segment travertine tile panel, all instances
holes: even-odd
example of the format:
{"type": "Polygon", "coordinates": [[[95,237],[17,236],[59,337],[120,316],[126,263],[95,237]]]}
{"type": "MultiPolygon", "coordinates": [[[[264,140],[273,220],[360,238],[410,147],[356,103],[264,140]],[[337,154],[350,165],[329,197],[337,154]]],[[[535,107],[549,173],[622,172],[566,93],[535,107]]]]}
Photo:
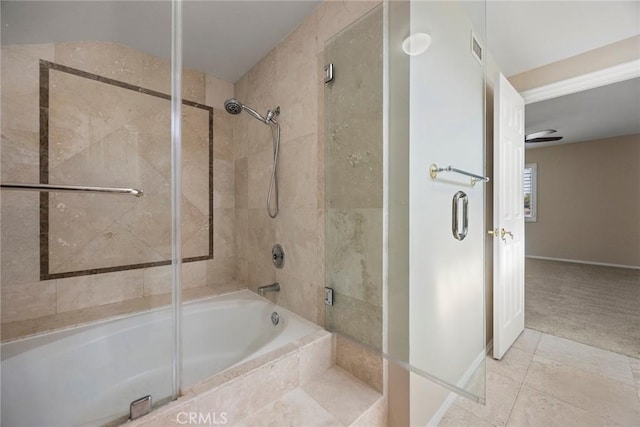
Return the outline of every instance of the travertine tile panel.
{"type": "Polygon", "coordinates": [[[235,256],[236,251],[235,250],[235,214],[234,209],[214,209],[214,257],[219,258],[226,258],[235,256]]]}
{"type": "Polygon", "coordinates": [[[317,17],[318,22],[317,51],[320,52],[324,50],[326,41],[333,37],[339,32],[370,11],[382,2],[377,0],[351,1],[348,0],[344,1],[326,1],[321,3],[314,12],[317,17]]]}
{"type": "Polygon", "coordinates": [[[503,357],[500,361],[496,360],[489,356],[486,359],[486,371],[494,372],[522,384],[530,363],[533,357],[533,353],[512,346],[503,357]]]}
{"type": "Polygon", "coordinates": [[[215,108],[223,110],[224,102],[226,100],[234,97],[234,87],[233,83],[220,79],[210,75],[206,75],[206,104],[215,108]]]}
{"type": "Polygon", "coordinates": [[[638,400],[637,392],[633,386],[618,382],[596,374],[535,355],[526,376],[524,384],[538,391],[552,396],[565,402],[570,403],[595,415],[620,424],[631,426],[635,425],[640,418],[640,400],[638,400]]]}
{"type": "Polygon", "coordinates": [[[280,194],[279,199],[281,208],[317,208],[317,135],[313,133],[298,139],[281,143],[279,157],[278,174],[280,194]]]}
{"type": "Polygon", "coordinates": [[[314,399],[324,408],[339,420],[344,425],[351,425],[358,417],[375,403],[381,396],[381,395],[353,376],[338,367],[334,367],[329,370],[322,376],[301,387],[301,389],[314,399]]]}
{"type": "Polygon", "coordinates": [[[490,423],[476,416],[470,412],[454,404],[447,412],[445,416],[438,425],[438,427],[491,427],[490,423]]]}
{"type": "Polygon", "coordinates": [[[619,354],[593,347],[573,341],[547,334],[543,334],[536,350],[536,355],[559,362],[622,382],[633,385],[633,377],[627,357],[619,354]]]}
{"type": "Polygon", "coordinates": [[[182,283],[183,289],[194,288],[199,287],[203,287],[207,285],[207,273],[208,261],[197,261],[195,262],[183,263],[182,268],[182,283]]]}
{"type": "Polygon", "coordinates": [[[266,211],[266,207],[253,209],[249,209],[248,214],[248,244],[247,259],[254,263],[273,267],[271,256],[271,251],[273,246],[276,242],[275,225],[273,221],[268,215],[266,211]]]}
{"type": "Polygon", "coordinates": [[[224,285],[234,281],[235,274],[235,258],[233,257],[223,258],[225,257],[220,258],[214,257],[214,259],[207,261],[207,286],[224,285]]]}
{"type": "Polygon", "coordinates": [[[541,393],[526,386],[523,386],[519,393],[507,426],[520,427],[536,427],[540,426],[551,427],[587,427],[620,426],[615,423],[594,415],[569,403],[564,402],[544,393],[541,393]]]}
{"type": "MultiPolygon", "coordinates": [[[[259,208],[266,209],[266,202],[272,174],[273,160],[273,152],[271,146],[269,145],[262,150],[252,154],[248,158],[248,193],[247,204],[250,209],[255,209],[259,208]]],[[[282,167],[280,162],[279,169],[282,167]]]]}
{"type": "Polygon", "coordinates": [[[40,261],[39,256],[39,197],[38,193],[10,192],[3,191],[0,195],[0,207],[2,218],[0,224],[2,232],[0,249],[1,255],[2,283],[9,283],[13,284],[37,282],[39,278],[40,261]]]}
{"type": "Polygon", "coordinates": [[[345,210],[329,209],[326,228],[327,283],[337,291],[341,293],[375,306],[381,306],[382,286],[382,209],[353,209],[345,210]]]}
{"type": "Polygon", "coordinates": [[[334,336],[327,332],[325,336],[315,341],[300,348],[300,362],[299,366],[300,370],[300,384],[303,385],[315,378],[321,375],[335,364],[334,336]]]}
{"type": "Polygon", "coordinates": [[[495,426],[505,426],[512,409],[520,385],[516,382],[493,372],[488,372],[486,376],[486,406],[459,396],[455,404],[495,426]]]}
{"type": "Polygon", "coordinates": [[[5,323],[40,317],[56,313],[56,280],[30,283],[24,283],[14,284],[2,283],[2,290],[1,294],[2,306],[2,323],[5,323]]]}
{"type": "Polygon", "coordinates": [[[264,406],[280,398],[288,392],[299,386],[298,369],[299,355],[295,353],[279,359],[226,383],[210,392],[201,394],[197,398],[197,406],[199,411],[206,412],[226,412],[230,423],[232,424],[256,412],[264,406]],[[263,393],[268,389],[270,393],[263,393]]]}
{"type": "Polygon", "coordinates": [[[55,44],[55,62],[59,64],[64,65],[84,71],[131,84],[143,86],[143,54],[139,51],[124,45],[107,42],[66,42],[55,44]]]}
{"type": "Polygon", "coordinates": [[[370,351],[359,344],[352,341],[339,335],[336,335],[336,364],[345,370],[370,386],[379,392],[383,391],[383,362],[381,356],[370,351]]]}
{"type": "Polygon", "coordinates": [[[57,280],[57,312],[63,312],[122,301],[130,299],[141,298],[143,294],[143,271],[138,269],[86,276],[82,276],[62,279],[57,280]]]}
{"type": "Polygon", "coordinates": [[[323,267],[322,260],[318,255],[324,250],[321,246],[320,237],[323,233],[320,221],[321,210],[313,209],[297,209],[281,208],[275,222],[275,240],[285,248],[285,265],[281,271],[295,277],[316,283],[319,287],[324,283],[321,277],[323,267]]]}
{"type": "Polygon", "coordinates": [[[214,104],[214,114],[213,112],[214,122],[213,124],[214,128],[214,158],[229,160],[233,159],[233,124],[234,120],[237,120],[237,117],[229,114],[225,111],[222,104],[214,104]]]}
{"type": "Polygon", "coordinates": [[[142,295],[147,296],[162,294],[171,292],[172,284],[173,267],[170,265],[153,267],[143,269],[143,287],[144,291],[142,295]]]}
{"type": "Polygon", "coordinates": [[[319,322],[319,314],[318,310],[322,302],[318,291],[319,285],[317,282],[312,282],[289,275],[281,270],[276,270],[275,275],[277,280],[280,284],[281,289],[276,296],[276,303],[307,319],[315,323],[319,322]]]}
{"type": "Polygon", "coordinates": [[[241,208],[246,209],[248,206],[248,161],[247,157],[243,157],[243,158],[235,160],[235,208],[241,208]]]}
{"type": "Polygon", "coordinates": [[[541,333],[537,331],[527,328],[526,327],[521,334],[516,340],[513,345],[514,348],[518,348],[530,352],[534,352],[537,347],[541,337],[541,333]]]}
{"type": "Polygon", "coordinates": [[[328,330],[346,335],[375,349],[382,349],[382,308],[348,296],[334,290],[334,298],[342,303],[327,308],[325,318],[326,326],[328,330]]]}
{"type": "Polygon", "coordinates": [[[236,424],[237,427],[287,426],[324,427],[342,427],[343,425],[332,415],[304,392],[300,388],[288,393],[283,397],[268,405],[236,424]]]}
{"type": "Polygon", "coordinates": [[[629,358],[630,365],[634,379],[635,384],[639,399],[640,399],[640,360],[638,359],[633,358],[629,358]]]}

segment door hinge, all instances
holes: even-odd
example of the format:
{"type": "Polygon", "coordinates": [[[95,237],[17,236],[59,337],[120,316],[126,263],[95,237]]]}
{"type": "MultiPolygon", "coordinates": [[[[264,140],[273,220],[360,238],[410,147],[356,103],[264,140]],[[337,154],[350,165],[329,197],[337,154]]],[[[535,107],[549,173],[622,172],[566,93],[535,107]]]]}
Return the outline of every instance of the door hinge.
{"type": "Polygon", "coordinates": [[[333,293],[333,289],[329,287],[325,287],[325,298],[324,302],[326,305],[333,306],[334,304],[333,293]]]}

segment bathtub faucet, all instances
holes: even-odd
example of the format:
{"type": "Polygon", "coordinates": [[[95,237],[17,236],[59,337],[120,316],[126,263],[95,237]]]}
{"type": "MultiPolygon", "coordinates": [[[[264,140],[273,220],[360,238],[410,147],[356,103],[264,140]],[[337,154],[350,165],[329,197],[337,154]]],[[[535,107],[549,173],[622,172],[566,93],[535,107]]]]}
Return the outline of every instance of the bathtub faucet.
{"type": "Polygon", "coordinates": [[[280,290],[280,284],[277,282],[274,283],[269,285],[259,287],[257,290],[260,295],[264,296],[266,292],[279,292],[280,290]]]}

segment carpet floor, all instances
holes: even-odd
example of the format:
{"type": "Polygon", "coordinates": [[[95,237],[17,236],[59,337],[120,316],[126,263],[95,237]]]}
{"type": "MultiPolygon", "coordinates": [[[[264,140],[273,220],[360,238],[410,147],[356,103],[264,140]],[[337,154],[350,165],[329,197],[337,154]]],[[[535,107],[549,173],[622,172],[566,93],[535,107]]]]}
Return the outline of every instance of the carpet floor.
{"type": "Polygon", "coordinates": [[[525,327],[640,359],[640,270],[627,269],[533,259],[526,259],[525,297],[525,327]]]}

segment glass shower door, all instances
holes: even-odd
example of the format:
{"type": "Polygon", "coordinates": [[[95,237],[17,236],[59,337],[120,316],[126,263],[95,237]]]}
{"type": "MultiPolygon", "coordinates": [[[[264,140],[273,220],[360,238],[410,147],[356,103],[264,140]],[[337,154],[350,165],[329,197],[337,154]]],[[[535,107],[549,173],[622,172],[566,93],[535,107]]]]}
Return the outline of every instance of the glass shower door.
{"type": "Polygon", "coordinates": [[[11,426],[58,425],[100,425],[124,421],[129,417],[131,402],[143,398],[138,409],[144,411],[145,404],[158,405],[172,398],[173,315],[171,310],[173,270],[172,260],[172,121],[171,2],[55,2],[2,2],[2,47],[1,102],[2,124],[1,261],[2,319],[2,424],[11,426]],[[158,22],[152,33],[140,31],[138,22],[151,18],[158,22]],[[35,186],[37,191],[9,188],[8,183],[35,186]]]}
{"type": "Polygon", "coordinates": [[[385,2],[386,11],[381,6],[330,40],[325,47],[325,64],[333,64],[335,78],[325,86],[326,144],[326,286],[333,289],[335,303],[326,310],[326,324],[329,329],[353,339],[412,372],[475,400],[484,401],[485,319],[484,250],[484,182],[471,180],[469,176],[439,170],[451,167],[484,176],[484,54],[484,2],[385,2]],[[417,40],[430,41],[419,46],[417,40]]]}

